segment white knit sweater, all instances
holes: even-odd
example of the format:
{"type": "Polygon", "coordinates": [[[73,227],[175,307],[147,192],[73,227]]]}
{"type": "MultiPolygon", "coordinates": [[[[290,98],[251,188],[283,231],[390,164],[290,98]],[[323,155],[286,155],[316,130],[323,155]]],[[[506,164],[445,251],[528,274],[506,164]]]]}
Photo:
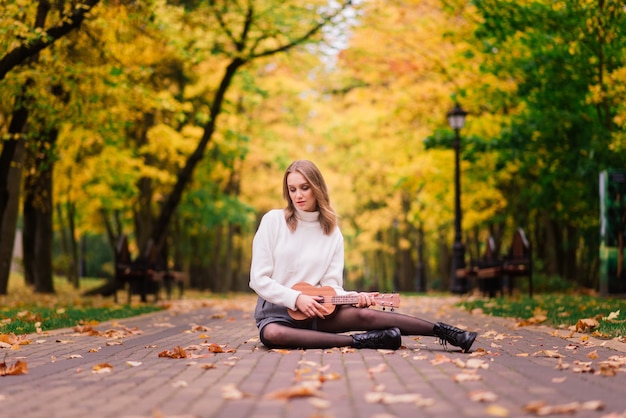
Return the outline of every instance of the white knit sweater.
{"type": "Polygon", "coordinates": [[[296,230],[292,232],[288,229],[283,209],[274,209],[264,215],[254,238],[250,276],[250,287],[262,298],[272,303],[295,309],[296,300],[300,293],[290,288],[298,282],[305,282],[315,286],[332,286],[338,294],[348,293],[343,290],[343,276],[344,258],[343,237],[338,227],[329,235],[324,234],[319,221],[319,212],[305,212],[297,209],[298,223],[296,230]]]}

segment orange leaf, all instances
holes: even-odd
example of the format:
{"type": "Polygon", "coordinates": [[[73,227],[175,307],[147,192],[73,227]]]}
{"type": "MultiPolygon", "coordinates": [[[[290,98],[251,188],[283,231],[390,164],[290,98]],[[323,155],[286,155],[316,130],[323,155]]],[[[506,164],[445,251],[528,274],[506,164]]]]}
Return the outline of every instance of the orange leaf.
{"type": "Polygon", "coordinates": [[[312,381],[310,382],[306,382],[299,385],[293,386],[275,391],[266,395],[266,399],[274,399],[287,400],[292,398],[303,397],[323,397],[322,393],[317,390],[322,385],[316,381],[312,381]]]}
{"type": "Polygon", "coordinates": [[[108,373],[112,371],[113,367],[111,364],[107,363],[101,363],[92,367],[92,372],[95,373],[101,374],[102,373],[108,373]]]}
{"type": "Polygon", "coordinates": [[[598,321],[596,319],[592,318],[584,318],[586,319],[581,319],[577,321],[575,328],[577,332],[584,332],[591,331],[598,327],[599,325],[598,321]]]}
{"type": "Polygon", "coordinates": [[[189,357],[188,356],[186,352],[181,346],[177,346],[174,350],[170,351],[171,350],[166,350],[158,354],[158,357],[164,357],[176,359],[185,358],[189,357]]]}
{"type": "Polygon", "coordinates": [[[219,345],[215,343],[211,343],[208,347],[209,352],[214,353],[224,353],[224,352],[223,348],[219,345]]]}
{"type": "Polygon", "coordinates": [[[28,373],[28,367],[26,362],[19,360],[13,365],[8,365],[4,362],[0,363],[0,376],[13,375],[20,375],[28,373]]]}

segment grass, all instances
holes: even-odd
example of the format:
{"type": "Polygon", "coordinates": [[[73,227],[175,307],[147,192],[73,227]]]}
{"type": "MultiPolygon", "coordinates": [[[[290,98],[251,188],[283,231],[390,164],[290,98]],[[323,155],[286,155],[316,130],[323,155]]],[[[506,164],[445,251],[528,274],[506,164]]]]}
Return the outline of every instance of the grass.
{"type": "Polygon", "coordinates": [[[480,309],[486,314],[502,317],[516,318],[527,323],[540,323],[557,328],[575,329],[580,320],[593,319],[598,320],[598,326],[591,330],[594,336],[602,338],[617,338],[626,336],[626,299],[606,298],[593,295],[570,293],[535,295],[532,299],[527,296],[511,298],[503,297],[488,299],[469,299],[460,303],[461,307],[470,311],[480,309]]]}
{"type": "MultiPolygon", "coordinates": [[[[151,303],[115,304],[113,298],[91,297],[85,297],[81,294],[87,290],[103,284],[104,280],[92,279],[81,279],[81,288],[76,290],[65,279],[55,278],[55,286],[56,294],[52,295],[42,294],[36,294],[24,284],[24,279],[19,275],[15,274],[10,277],[8,295],[0,296],[0,334],[6,334],[13,333],[17,335],[32,333],[38,330],[45,331],[74,326],[83,323],[93,324],[108,320],[125,318],[156,311],[163,308],[151,303]]],[[[125,292],[119,292],[119,300],[126,300],[125,292]]]]}

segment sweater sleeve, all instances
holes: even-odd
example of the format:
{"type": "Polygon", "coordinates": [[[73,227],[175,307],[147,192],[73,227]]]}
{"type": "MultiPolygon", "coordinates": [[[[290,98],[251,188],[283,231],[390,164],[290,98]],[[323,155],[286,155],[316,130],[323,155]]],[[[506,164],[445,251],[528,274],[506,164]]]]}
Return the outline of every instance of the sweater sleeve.
{"type": "Polygon", "coordinates": [[[344,244],[343,237],[338,227],[337,227],[333,234],[335,239],[333,240],[334,244],[331,257],[331,261],[324,275],[320,281],[320,286],[329,286],[333,288],[338,295],[349,293],[344,290],[343,285],[344,255],[344,244]]]}
{"type": "Polygon", "coordinates": [[[252,260],[250,274],[250,287],[262,298],[272,303],[283,306],[295,310],[296,300],[300,293],[280,283],[273,279],[274,267],[274,261],[273,250],[276,241],[279,228],[279,216],[273,216],[268,213],[263,217],[253,240],[252,251],[252,260]]]}

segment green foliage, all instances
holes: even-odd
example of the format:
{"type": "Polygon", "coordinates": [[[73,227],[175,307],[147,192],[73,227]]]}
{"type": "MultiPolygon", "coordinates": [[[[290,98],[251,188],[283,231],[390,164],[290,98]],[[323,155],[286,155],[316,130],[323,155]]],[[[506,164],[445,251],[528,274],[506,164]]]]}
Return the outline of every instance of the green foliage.
{"type": "Polygon", "coordinates": [[[557,328],[566,328],[575,326],[580,319],[596,318],[599,322],[599,326],[596,331],[596,335],[604,337],[626,336],[626,299],[605,298],[589,295],[555,293],[553,294],[539,294],[531,298],[525,296],[513,299],[507,298],[480,299],[461,302],[460,306],[469,311],[479,309],[489,315],[527,320],[545,315],[547,324],[557,328]]]}
{"type": "Polygon", "coordinates": [[[121,319],[161,310],[158,306],[150,305],[140,305],[136,306],[126,305],[117,305],[109,307],[39,307],[15,309],[0,308],[0,334],[14,333],[15,335],[34,333],[39,329],[43,332],[61,328],[71,327],[81,324],[92,324],[115,319],[121,319]]]}
{"type": "Polygon", "coordinates": [[[38,294],[33,294],[32,289],[26,286],[22,276],[14,274],[10,283],[9,296],[0,296],[0,334],[14,333],[19,334],[33,333],[40,329],[44,331],[67,327],[72,327],[82,323],[86,324],[130,317],[160,310],[161,306],[149,304],[114,304],[110,298],[104,299],[97,297],[86,297],[79,294],[84,290],[99,286],[104,282],[100,280],[83,278],[81,283],[83,287],[79,290],[75,289],[63,278],[55,277],[56,295],[38,294]]]}

